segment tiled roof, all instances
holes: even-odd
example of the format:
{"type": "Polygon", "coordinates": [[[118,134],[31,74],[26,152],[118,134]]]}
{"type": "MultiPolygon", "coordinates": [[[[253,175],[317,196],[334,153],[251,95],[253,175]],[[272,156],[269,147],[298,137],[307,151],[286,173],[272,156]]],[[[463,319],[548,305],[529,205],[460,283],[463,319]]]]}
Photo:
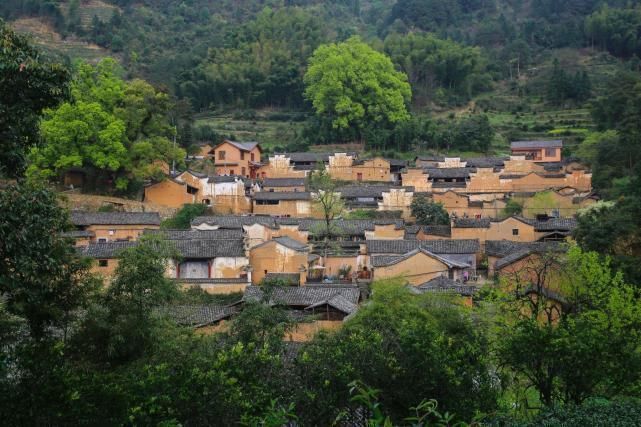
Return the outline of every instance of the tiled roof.
{"type": "Polygon", "coordinates": [[[517,149],[540,148],[561,148],[563,144],[562,140],[534,140],[532,141],[512,141],[510,145],[512,149],[517,149]]]}
{"type": "Polygon", "coordinates": [[[403,167],[407,166],[408,161],[404,160],[388,158],[385,158],[385,160],[389,162],[390,166],[394,166],[403,167]]]}
{"type": "Polygon", "coordinates": [[[471,158],[465,159],[467,168],[495,168],[504,166],[504,161],[510,159],[507,157],[479,157],[477,158],[471,158]]]}
{"type": "Polygon", "coordinates": [[[210,304],[203,304],[201,305],[182,305],[166,306],[159,309],[160,312],[168,315],[177,323],[181,325],[196,327],[208,326],[230,317],[240,310],[235,306],[222,306],[210,304]]]}
{"type": "Polygon", "coordinates": [[[136,246],[138,242],[132,241],[125,242],[114,242],[96,243],[92,243],[83,248],[81,253],[86,256],[94,258],[114,258],[118,257],[121,251],[136,246]]]}
{"type": "Polygon", "coordinates": [[[393,265],[410,258],[420,253],[422,253],[443,263],[449,267],[464,268],[470,267],[469,264],[437,255],[423,248],[417,248],[401,256],[376,255],[371,257],[372,266],[376,267],[380,267],[393,265]]]}
{"type": "Polygon", "coordinates": [[[290,158],[291,161],[295,163],[300,162],[328,162],[331,154],[327,153],[302,152],[295,152],[293,153],[284,153],[283,155],[290,158]]]}
{"type": "Polygon", "coordinates": [[[458,228],[489,228],[492,221],[488,218],[455,218],[453,221],[453,227],[458,228]]]}
{"type": "Polygon", "coordinates": [[[309,248],[307,244],[302,243],[287,236],[277,237],[271,239],[284,246],[297,251],[308,251],[309,248]]]}
{"type": "MultiPolygon", "coordinates": [[[[355,236],[356,235],[361,236],[367,231],[374,231],[376,225],[394,225],[396,229],[403,229],[403,220],[346,220],[340,219],[331,221],[331,226],[335,232],[345,235],[355,236]]],[[[323,232],[325,225],[325,221],[320,219],[298,218],[277,218],[277,223],[281,225],[298,225],[300,231],[314,231],[323,232]]]]}
{"type": "Polygon", "coordinates": [[[562,244],[557,245],[540,245],[542,246],[531,245],[525,246],[514,251],[497,261],[495,265],[497,270],[509,265],[526,257],[532,254],[543,254],[551,252],[559,253],[567,251],[567,246],[562,244]]]}
{"type": "Polygon", "coordinates": [[[439,240],[427,240],[423,241],[417,240],[369,240],[365,242],[369,254],[405,254],[417,248],[423,248],[437,255],[450,254],[466,254],[477,253],[480,249],[479,239],[441,239],[439,240]]]}
{"type": "Polygon", "coordinates": [[[265,178],[263,181],[263,186],[268,187],[296,187],[305,186],[305,178],[265,178]]]}
{"type": "Polygon", "coordinates": [[[465,188],[466,186],[466,182],[444,182],[434,181],[436,182],[432,182],[432,188],[465,188]]]}
{"type": "Polygon", "coordinates": [[[61,237],[74,238],[90,238],[95,236],[95,233],[90,231],[82,230],[74,230],[70,231],[64,232],[60,234],[61,237]]]}
{"type": "Polygon", "coordinates": [[[256,147],[259,146],[259,142],[239,142],[227,140],[226,139],[223,143],[227,142],[243,151],[250,151],[256,147]]]}
{"type": "Polygon", "coordinates": [[[221,175],[219,176],[215,176],[209,177],[208,182],[209,183],[231,183],[235,182],[239,180],[244,182],[245,181],[244,177],[239,176],[235,175],[221,175]]]}
{"type": "Polygon", "coordinates": [[[319,301],[306,307],[305,310],[309,310],[327,305],[336,309],[346,314],[352,314],[358,310],[358,305],[352,302],[340,294],[337,294],[326,300],[319,301]]]}
{"type": "Polygon", "coordinates": [[[341,193],[342,198],[381,198],[383,192],[388,192],[392,189],[404,189],[409,192],[414,191],[414,187],[402,187],[384,184],[379,185],[351,185],[338,188],[336,191],[341,193]]]}
{"type": "Polygon", "coordinates": [[[160,225],[160,217],[158,212],[98,212],[76,211],[71,211],[71,222],[77,226],[104,225],[160,225]]]}
{"type": "Polygon", "coordinates": [[[263,216],[259,215],[253,216],[225,215],[223,216],[205,216],[197,217],[192,220],[192,226],[198,226],[204,224],[212,226],[217,226],[221,228],[236,228],[241,229],[244,225],[248,226],[256,224],[260,224],[272,228],[276,228],[275,218],[268,216],[263,216]]]}
{"type": "Polygon", "coordinates": [[[145,230],[144,234],[150,234],[157,235],[170,240],[191,240],[196,239],[207,240],[236,239],[244,239],[244,231],[240,229],[228,229],[206,230],[198,230],[190,229],[186,230],[180,229],[159,229],[157,230],[145,230]]]}
{"type": "Polygon", "coordinates": [[[478,289],[474,286],[466,285],[443,276],[437,276],[437,277],[426,282],[418,286],[417,289],[423,292],[434,292],[455,293],[464,296],[471,296],[475,294],[478,289]]]}
{"type": "MultiPolygon", "coordinates": [[[[289,287],[275,287],[271,296],[271,302],[289,306],[306,307],[316,304],[320,302],[327,301],[337,295],[341,295],[345,300],[354,305],[358,304],[360,295],[360,291],[358,287],[333,286],[311,286],[289,287]]],[[[245,291],[244,298],[245,301],[260,301],[263,297],[263,291],[260,286],[248,286],[245,291]]]]}
{"type": "Polygon", "coordinates": [[[286,273],[272,272],[266,274],[263,280],[280,280],[287,284],[287,285],[296,286],[300,285],[300,273],[286,273]]]}
{"type": "Polygon", "coordinates": [[[275,192],[263,191],[261,192],[257,192],[253,195],[255,200],[311,200],[311,192],[275,192]]]}
{"type": "Polygon", "coordinates": [[[245,257],[244,239],[235,239],[233,240],[173,240],[171,241],[179,253],[183,258],[200,259],[210,259],[220,257],[245,257]]]}
{"type": "Polygon", "coordinates": [[[468,178],[471,171],[474,171],[469,168],[424,168],[424,171],[429,174],[429,178],[436,179],[461,178],[468,178]]]}
{"type": "Polygon", "coordinates": [[[540,220],[522,219],[526,222],[534,226],[535,231],[571,231],[577,227],[577,219],[570,217],[565,218],[550,218],[546,220],[540,220]]]}
{"type": "Polygon", "coordinates": [[[549,250],[554,251],[559,250],[557,249],[565,243],[561,242],[552,241],[548,242],[520,242],[504,240],[487,240],[485,243],[485,252],[487,256],[504,257],[519,250],[525,248],[531,248],[538,251],[545,252],[549,250]]]}

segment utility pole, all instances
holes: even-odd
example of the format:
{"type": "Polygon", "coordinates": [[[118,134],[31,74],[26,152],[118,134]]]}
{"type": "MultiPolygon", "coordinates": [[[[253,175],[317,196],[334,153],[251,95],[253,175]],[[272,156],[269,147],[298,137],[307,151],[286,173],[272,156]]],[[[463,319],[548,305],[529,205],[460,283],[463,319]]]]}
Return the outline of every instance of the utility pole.
{"type": "Polygon", "coordinates": [[[173,145],[173,151],[174,155],[172,155],[172,176],[175,175],[175,153],[176,143],[177,127],[178,126],[174,125],[173,145]]]}

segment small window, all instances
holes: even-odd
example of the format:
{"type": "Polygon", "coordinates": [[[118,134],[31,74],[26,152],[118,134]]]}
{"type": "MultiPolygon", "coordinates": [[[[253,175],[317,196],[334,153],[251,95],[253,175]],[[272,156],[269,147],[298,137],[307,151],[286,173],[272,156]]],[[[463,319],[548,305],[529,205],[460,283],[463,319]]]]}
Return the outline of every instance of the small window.
{"type": "Polygon", "coordinates": [[[246,169],[247,168],[243,167],[241,169],[241,174],[242,176],[246,176],[246,169]]]}
{"type": "Polygon", "coordinates": [[[254,153],[250,153],[250,159],[253,163],[255,161],[255,157],[254,153]]]}
{"type": "Polygon", "coordinates": [[[230,175],[234,175],[235,173],[235,171],[234,170],[230,170],[230,175]]]}
{"type": "Polygon", "coordinates": [[[114,235],[116,231],[114,230],[109,230],[109,235],[114,235]]]}
{"type": "Polygon", "coordinates": [[[512,229],[512,235],[517,236],[519,235],[519,229],[512,229]]]}
{"type": "Polygon", "coordinates": [[[240,160],[245,160],[245,153],[246,152],[242,151],[240,153],[240,160]]]}
{"type": "Polygon", "coordinates": [[[188,185],[187,188],[187,193],[190,194],[194,195],[198,193],[198,189],[194,187],[188,185]]]}
{"type": "Polygon", "coordinates": [[[218,159],[221,160],[225,160],[226,156],[226,152],[224,151],[219,151],[218,154],[218,159]]]}
{"type": "Polygon", "coordinates": [[[98,241],[100,243],[106,243],[107,241],[107,239],[105,238],[99,238],[98,241]]]}
{"type": "Polygon", "coordinates": [[[546,147],[545,152],[546,157],[552,157],[556,156],[556,149],[554,148],[547,148],[546,147]]]}
{"type": "Polygon", "coordinates": [[[99,267],[107,267],[108,265],[108,260],[106,259],[100,259],[98,262],[99,267]]]}
{"type": "Polygon", "coordinates": [[[363,179],[363,174],[361,173],[357,173],[357,181],[362,181],[363,179]]]}

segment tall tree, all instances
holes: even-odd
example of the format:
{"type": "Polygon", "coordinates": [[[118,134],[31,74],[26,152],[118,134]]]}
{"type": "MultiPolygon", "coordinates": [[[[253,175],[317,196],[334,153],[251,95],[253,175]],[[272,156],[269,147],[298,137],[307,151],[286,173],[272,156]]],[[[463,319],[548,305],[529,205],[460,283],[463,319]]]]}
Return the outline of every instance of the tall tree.
{"type": "Polygon", "coordinates": [[[43,57],[38,50],[33,47],[27,37],[18,35],[0,19],[0,138],[2,145],[0,152],[0,175],[14,177],[19,176],[24,172],[25,156],[28,150],[38,142],[38,123],[43,110],[54,107],[68,97],[68,83],[70,76],[68,71],[62,64],[51,62],[43,57]]]}
{"type": "Polygon", "coordinates": [[[411,89],[406,75],[395,70],[392,62],[387,56],[373,49],[355,36],[342,43],[322,45],[312,55],[305,78],[305,95],[311,102],[318,116],[330,122],[334,129],[341,130],[354,128],[358,138],[362,139],[366,128],[371,127],[389,128],[395,124],[409,119],[407,105],[411,97],[411,89]]]}

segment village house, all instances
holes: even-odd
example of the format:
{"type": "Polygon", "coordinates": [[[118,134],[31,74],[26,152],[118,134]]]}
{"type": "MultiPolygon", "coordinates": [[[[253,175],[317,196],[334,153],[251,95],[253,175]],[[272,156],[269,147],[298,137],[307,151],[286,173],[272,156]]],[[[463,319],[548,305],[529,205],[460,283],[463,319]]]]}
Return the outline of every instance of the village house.
{"type": "Polygon", "coordinates": [[[241,304],[234,304],[225,306],[214,304],[194,304],[190,305],[172,305],[161,307],[158,311],[163,314],[167,315],[175,321],[177,325],[193,328],[195,333],[205,335],[226,331],[228,326],[228,321],[235,315],[241,311],[241,304]]]}
{"type": "Polygon", "coordinates": [[[302,178],[304,179],[313,168],[306,168],[300,169],[294,166],[291,160],[287,155],[277,154],[269,157],[267,163],[259,167],[257,171],[257,177],[264,179],[267,178],[302,178]]]}
{"type": "Polygon", "coordinates": [[[210,200],[210,195],[208,191],[208,175],[190,170],[186,170],[174,176],[169,176],[165,179],[161,181],[152,183],[146,186],[144,192],[144,201],[158,205],[179,208],[186,204],[195,203],[199,203],[203,200],[210,200]]]}
{"type": "Polygon", "coordinates": [[[450,258],[443,257],[435,254],[424,248],[419,247],[411,251],[402,255],[372,255],[370,258],[370,264],[373,271],[373,280],[378,280],[396,277],[402,277],[408,281],[408,283],[415,286],[435,278],[439,276],[444,275],[454,280],[464,279],[464,270],[470,272],[472,268],[470,264],[450,258]]]}
{"type": "Polygon", "coordinates": [[[261,165],[261,156],[262,150],[260,146],[257,142],[238,142],[225,140],[213,148],[210,152],[212,156],[217,175],[239,175],[248,178],[256,178],[256,171],[261,165]]]}
{"type": "Polygon", "coordinates": [[[520,259],[521,254],[526,253],[559,253],[561,249],[565,247],[566,243],[562,241],[528,242],[519,242],[503,240],[489,240],[485,242],[484,252],[487,258],[488,272],[489,277],[496,275],[496,266],[499,261],[503,261],[498,266],[507,266],[520,259]]]}
{"type": "Polygon", "coordinates": [[[404,240],[434,240],[447,239],[451,238],[451,229],[450,225],[406,225],[405,227],[404,240]]]}
{"type": "Polygon", "coordinates": [[[221,215],[219,216],[203,216],[194,218],[191,224],[191,228],[195,230],[221,230],[225,229],[238,230],[242,230],[244,234],[247,247],[251,248],[272,239],[278,227],[274,218],[270,216],[257,216],[249,215],[245,216],[235,215],[221,215]]]}
{"type": "Polygon", "coordinates": [[[532,160],[536,162],[557,162],[561,161],[561,154],[563,143],[561,140],[535,140],[533,141],[514,141],[510,143],[512,155],[523,156],[528,160],[532,160]]]}
{"type": "Polygon", "coordinates": [[[311,193],[307,192],[278,192],[262,191],[254,194],[253,209],[253,214],[264,215],[303,217],[307,217],[312,216],[312,200],[311,193]]]}
{"type": "Polygon", "coordinates": [[[442,239],[440,240],[367,240],[361,246],[361,252],[370,270],[379,266],[379,273],[374,273],[374,278],[380,278],[381,274],[387,278],[394,274],[405,275],[409,270],[415,279],[410,283],[419,284],[439,275],[445,275],[463,279],[474,279],[476,275],[477,262],[480,258],[480,245],[477,239],[442,239]],[[438,259],[426,260],[425,256],[429,256],[424,253],[418,254],[417,250],[423,250],[438,257],[438,259]],[[399,266],[388,268],[387,264],[396,261],[405,261],[399,266]],[[414,255],[412,259],[406,260],[409,254],[414,255]]]}
{"type": "Polygon", "coordinates": [[[211,152],[214,147],[214,145],[208,142],[202,142],[198,144],[197,145],[197,151],[190,157],[197,159],[201,159],[210,158],[211,156],[211,152]]]}
{"type": "Polygon", "coordinates": [[[473,200],[474,196],[459,193],[452,191],[447,191],[443,193],[434,193],[432,196],[433,201],[437,203],[441,203],[450,216],[461,217],[469,217],[476,218],[487,217],[498,218],[502,212],[506,205],[506,201],[489,196],[488,200],[473,200]]]}
{"type": "Polygon", "coordinates": [[[106,243],[90,243],[82,248],[81,255],[94,259],[90,269],[91,273],[95,274],[104,279],[109,283],[117,268],[119,261],[118,257],[123,250],[133,247],[138,243],[135,241],[114,241],[106,243]]]}
{"type": "Polygon", "coordinates": [[[329,156],[329,162],[326,169],[330,176],[334,179],[342,181],[355,181],[359,182],[363,181],[386,182],[394,181],[394,175],[391,174],[391,166],[389,161],[381,157],[377,157],[370,159],[359,160],[355,156],[344,153],[336,153],[333,155],[329,156]]]}
{"type": "Polygon", "coordinates": [[[482,243],[488,240],[506,240],[522,242],[530,242],[552,240],[562,240],[569,236],[571,232],[576,226],[576,220],[572,218],[559,218],[541,217],[537,219],[528,219],[517,215],[500,220],[492,220],[488,218],[456,218],[452,220],[451,232],[454,239],[477,239],[482,243]]]}
{"type": "MultiPolygon", "coordinates": [[[[281,305],[287,308],[291,317],[300,321],[293,330],[288,333],[285,339],[289,341],[308,341],[317,333],[322,330],[330,331],[340,328],[343,322],[357,311],[360,298],[360,291],[357,286],[315,285],[300,287],[283,287],[275,288],[270,296],[268,303],[281,305]]],[[[246,289],[243,301],[248,302],[262,301],[266,297],[261,286],[251,286],[246,289]]]]}
{"type": "Polygon", "coordinates": [[[101,212],[71,211],[71,223],[75,226],[77,231],[87,232],[81,236],[78,234],[79,238],[85,239],[89,237],[90,242],[100,242],[127,241],[136,240],[143,231],[147,229],[158,229],[160,226],[160,215],[156,212],[101,212]]]}
{"type": "Polygon", "coordinates": [[[270,273],[284,273],[288,275],[288,280],[294,285],[305,285],[307,273],[310,262],[309,255],[309,246],[305,244],[288,237],[274,237],[274,238],[251,248],[249,252],[249,260],[252,270],[251,280],[252,284],[257,285],[270,273]]]}

